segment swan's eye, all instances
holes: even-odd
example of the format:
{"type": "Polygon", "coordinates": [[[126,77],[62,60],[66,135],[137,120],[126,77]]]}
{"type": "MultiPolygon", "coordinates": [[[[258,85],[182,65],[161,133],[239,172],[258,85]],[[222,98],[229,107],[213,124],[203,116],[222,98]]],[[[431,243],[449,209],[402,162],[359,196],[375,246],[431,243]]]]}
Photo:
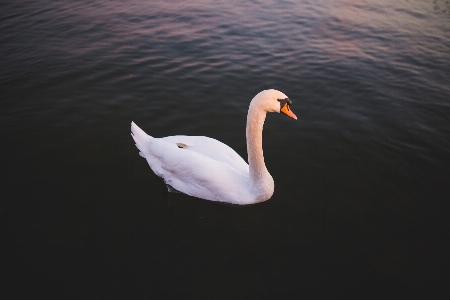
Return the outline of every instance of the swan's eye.
{"type": "Polygon", "coordinates": [[[284,98],[286,99],[277,99],[280,103],[280,112],[286,105],[286,108],[289,112],[290,108],[290,104],[293,102],[288,98],[284,98]]]}

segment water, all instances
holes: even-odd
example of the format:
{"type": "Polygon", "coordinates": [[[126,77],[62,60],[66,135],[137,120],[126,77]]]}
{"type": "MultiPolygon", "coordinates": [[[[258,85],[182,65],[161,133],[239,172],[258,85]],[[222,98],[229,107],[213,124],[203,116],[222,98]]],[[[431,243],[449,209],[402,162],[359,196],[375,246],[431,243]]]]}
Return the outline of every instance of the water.
{"type": "Polygon", "coordinates": [[[8,278],[2,282],[2,294],[67,298],[187,298],[277,298],[296,294],[314,298],[344,295],[359,299],[386,296],[448,297],[449,266],[450,92],[450,7],[447,1],[250,1],[245,4],[230,1],[172,2],[135,0],[120,2],[9,1],[0,3],[1,168],[3,174],[1,194],[2,273],[8,278]],[[246,159],[245,122],[248,103],[257,92],[271,87],[281,90],[291,98],[298,122],[275,114],[268,115],[264,129],[264,153],[267,166],[275,181],[275,194],[269,201],[249,207],[231,207],[178,194],[171,195],[171,213],[162,196],[163,185],[138,154],[130,136],[131,120],[155,137],[179,134],[210,136],[226,143],[246,159]]]}

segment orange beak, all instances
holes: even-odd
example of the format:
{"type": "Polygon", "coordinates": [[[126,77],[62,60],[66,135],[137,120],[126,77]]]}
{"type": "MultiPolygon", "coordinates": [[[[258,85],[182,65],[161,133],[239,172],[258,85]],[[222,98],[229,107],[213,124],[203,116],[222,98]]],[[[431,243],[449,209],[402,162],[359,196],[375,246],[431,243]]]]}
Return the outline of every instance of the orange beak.
{"type": "Polygon", "coordinates": [[[295,114],[291,111],[289,106],[290,105],[286,104],[282,107],[281,112],[290,117],[296,120],[297,120],[297,118],[295,114]]]}

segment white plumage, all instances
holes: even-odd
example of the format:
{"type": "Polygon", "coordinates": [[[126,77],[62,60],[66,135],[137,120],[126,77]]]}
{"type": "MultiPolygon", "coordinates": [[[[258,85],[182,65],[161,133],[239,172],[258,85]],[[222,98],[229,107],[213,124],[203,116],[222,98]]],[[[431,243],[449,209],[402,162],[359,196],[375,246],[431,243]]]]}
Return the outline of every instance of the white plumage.
{"type": "Polygon", "coordinates": [[[201,136],[172,136],[160,138],[155,138],[148,135],[133,122],[131,124],[132,135],[141,156],[145,158],[155,174],[163,178],[164,182],[179,191],[188,195],[208,200],[241,205],[257,203],[267,200],[272,196],[274,189],[273,179],[265,167],[262,149],[262,128],[267,112],[282,112],[295,119],[295,115],[290,110],[291,101],[281,92],[274,90],[265,90],[256,95],[251,102],[247,118],[247,149],[249,156],[249,165],[235,151],[225,144],[212,138],[201,136]]]}

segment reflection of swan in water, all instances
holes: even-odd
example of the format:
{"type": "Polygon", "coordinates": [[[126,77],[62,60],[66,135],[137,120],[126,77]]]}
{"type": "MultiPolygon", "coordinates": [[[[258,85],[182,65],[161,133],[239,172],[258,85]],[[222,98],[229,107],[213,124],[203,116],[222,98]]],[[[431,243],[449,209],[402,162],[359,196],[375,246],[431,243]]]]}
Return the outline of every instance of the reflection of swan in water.
{"type": "Polygon", "coordinates": [[[265,165],[262,147],[262,131],[267,112],[281,112],[292,118],[297,119],[290,109],[291,102],[286,95],[276,90],[266,90],[257,94],[252,100],[248,111],[246,132],[247,140],[248,164],[230,147],[212,138],[200,136],[172,136],[160,138],[154,138],[148,135],[132,121],[131,127],[132,135],[141,156],[145,158],[156,175],[161,176],[166,184],[183,193],[203,199],[241,205],[258,203],[269,199],[274,191],[274,182],[265,165]]]}

